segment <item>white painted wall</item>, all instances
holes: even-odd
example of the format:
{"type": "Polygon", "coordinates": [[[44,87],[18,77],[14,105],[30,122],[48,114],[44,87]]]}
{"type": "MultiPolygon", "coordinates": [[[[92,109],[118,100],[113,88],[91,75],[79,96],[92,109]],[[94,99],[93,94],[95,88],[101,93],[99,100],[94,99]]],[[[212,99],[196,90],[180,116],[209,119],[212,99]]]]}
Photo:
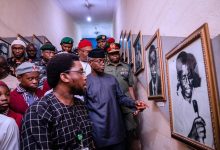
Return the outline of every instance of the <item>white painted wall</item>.
{"type": "Polygon", "coordinates": [[[204,23],[207,22],[209,26],[211,38],[217,36],[220,32],[220,1],[218,0],[134,0],[118,0],[117,7],[114,17],[114,23],[115,21],[114,30],[114,36],[118,39],[120,35],[121,30],[127,30],[127,31],[131,30],[134,34],[141,30],[143,34],[148,35],[153,35],[156,29],[160,28],[160,32],[162,36],[169,36],[186,37],[192,32],[204,23]]]}
{"type": "Polygon", "coordinates": [[[81,38],[78,33],[78,26],[70,16],[60,8],[55,1],[51,0],[0,0],[0,37],[15,37],[18,33],[24,36],[32,36],[33,34],[38,35],[44,35],[60,50],[60,41],[64,36],[68,36],[73,37],[75,41],[75,46],[81,38]]]}
{"type": "MultiPolygon", "coordinates": [[[[212,38],[220,34],[220,0],[149,0],[118,0],[117,7],[114,16],[114,23],[113,28],[114,36],[118,42],[121,31],[127,31],[127,33],[131,30],[133,35],[141,31],[143,35],[153,35],[158,28],[160,29],[160,33],[162,37],[163,48],[163,56],[177,44],[175,40],[179,43],[182,38],[174,38],[177,37],[185,37],[189,35],[200,26],[206,22],[208,23],[211,38],[212,38]],[[170,39],[166,37],[171,35],[170,39]]],[[[150,107],[142,113],[140,114],[139,118],[140,128],[139,126],[141,144],[143,150],[181,150],[190,149],[188,146],[175,139],[171,138],[171,134],[169,120],[168,100],[165,104],[165,107],[158,107],[156,102],[146,100],[148,97],[145,84],[146,76],[146,69],[139,74],[135,80],[138,99],[144,99],[150,107]]],[[[219,53],[216,53],[217,57],[219,58],[219,53]]]]}

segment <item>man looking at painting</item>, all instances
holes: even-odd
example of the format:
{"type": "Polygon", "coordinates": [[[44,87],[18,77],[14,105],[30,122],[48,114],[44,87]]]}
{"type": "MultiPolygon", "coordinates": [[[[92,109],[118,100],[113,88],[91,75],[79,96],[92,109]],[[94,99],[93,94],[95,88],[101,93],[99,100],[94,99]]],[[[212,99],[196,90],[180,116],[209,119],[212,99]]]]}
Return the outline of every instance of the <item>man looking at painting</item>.
{"type": "Polygon", "coordinates": [[[181,107],[183,111],[179,110],[179,118],[182,120],[177,120],[184,123],[180,126],[180,128],[189,127],[192,122],[192,126],[191,130],[187,129],[188,133],[188,137],[200,142],[205,143],[204,141],[206,137],[206,127],[205,129],[206,124],[204,120],[199,114],[199,110],[197,102],[197,100],[193,99],[193,92],[194,88],[197,88],[201,86],[201,79],[199,75],[197,63],[195,57],[191,53],[187,53],[183,51],[177,56],[176,64],[177,74],[178,83],[177,86],[177,95],[179,96],[178,92],[180,88],[181,90],[181,94],[185,102],[181,101],[181,107]]]}
{"type": "MultiPolygon", "coordinates": [[[[130,66],[120,61],[120,49],[118,45],[115,44],[117,43],[111,43],[108,49],[107,50],[109,62],[105,63],[105,73],[113,75],[117,80],[118,81],[122,91],[124,93],[128,96],[135,100],[136,99],[135,97],[133,85],[134,85],[133,78],[130,66]]],[[[139,111],[135,111],[127,107],[123,106],[121,106],[122,111],[123,115],[123,119],[125,120],[126,129],[127,137],[127,149],[130,148],[130,150],[133,143],[133,148],[133,149],[137,149],[137,144],[134,144],[135,142],[137,143],[137,120],[136,116],[138,112],[139,111]]]]}
{"type": "Polygon", "coordinates": [[[151,45],[149,50],[149,54],[148,57],[150,69],[151,75],[151,79],[149,83],[149,88],[150,96],[159,95],[161,95],[161,78],[158,74],[157,71],[158,66],[157,65],[157,54],[156,49],[154,45],[151,45]]]}

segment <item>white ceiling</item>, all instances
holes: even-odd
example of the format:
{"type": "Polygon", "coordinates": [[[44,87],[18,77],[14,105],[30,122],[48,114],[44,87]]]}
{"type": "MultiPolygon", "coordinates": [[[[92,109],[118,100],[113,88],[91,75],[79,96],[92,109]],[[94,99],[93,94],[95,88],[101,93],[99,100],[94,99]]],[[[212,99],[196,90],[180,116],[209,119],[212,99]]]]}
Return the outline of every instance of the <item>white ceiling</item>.
{"type": "Polygon", "coordinates": [[[95,37],[100,34],[104,34],[110,37],[113,33],[113,21],[112,23],[113,18],[113,14],[115,10],[117,0],[88,0],[90,7],[88,8],[85,6],[86,0],[57,0],[59,5],[69,14],[73,17],[74,21],[79,25],[79,28],[81,35],[82,38],[86,37],[90,38],[95,37]],[[91,22],[87,22],[86,18],[88,17],[86,16],[91,16],[92,20],[91,22]],[[96,35],[95,32],[99,32],[96,35]]]}

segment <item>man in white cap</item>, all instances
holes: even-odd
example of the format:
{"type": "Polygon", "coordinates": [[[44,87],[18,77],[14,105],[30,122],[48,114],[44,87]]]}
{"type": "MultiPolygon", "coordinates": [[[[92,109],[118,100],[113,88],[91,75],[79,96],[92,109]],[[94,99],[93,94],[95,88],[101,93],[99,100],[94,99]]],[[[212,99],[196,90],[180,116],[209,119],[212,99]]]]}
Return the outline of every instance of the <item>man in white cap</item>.
{"type": "Polygon", "coordinates": [[[28,61],[26,57],[25,59],[25,51],[26,45],[23,41],[18,39],[19,40],[14,40],[11,44],[11,48],[13,56],[14,57],[12,57],[7,60],[10,67],[11,73],[11,74],[15,76],[15,68],[22,63],[26,61],[28,61]]]}

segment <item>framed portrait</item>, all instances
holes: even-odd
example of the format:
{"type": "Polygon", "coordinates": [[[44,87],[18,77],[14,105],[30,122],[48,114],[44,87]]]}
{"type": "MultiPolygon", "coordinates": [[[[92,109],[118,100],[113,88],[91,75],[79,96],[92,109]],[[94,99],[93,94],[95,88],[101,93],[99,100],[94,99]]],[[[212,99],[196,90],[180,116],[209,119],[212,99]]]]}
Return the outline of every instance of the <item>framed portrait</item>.
{"type": "Polygon", "coordinates": [[[132,52],[132,43],[131,30],[128,34],[127,39],[126,37],[127,41],[126,43],[127,45],[127,63],[129,64],[133,64],[133,59],[132,55],[133,57],[132,52]]]}
{"type": "Polygon", "coordinates": [[[165,90],[164,75],[162,51],[161,42],[160,36],[159,29],[158,29],[146,46],[145,49],[146,70],[147,72],[147,81],[148,87],[147,85],[148,98],[149,100],[153,100],[164,101],[165,99],[165,90]]]}
{"type": "Polygon", "coordinates": [[[124,46],[123,43],[124,43],[123,36],[123,31],[121,31],[119,42],[120,46],[121,46],[120,49],[120,54],[123,58],[124,54],[123,47],[124,46]]]}
{"type": "Polygon", "coordinates": [[[124,53],[123,58],[124,62],[127,63],[128,56],[127,55],[127,34],[125,30],[123,37],[123,49],[124,53]]]}
{"type": "Polygon", "coordinates": [[[144,68],[144,62],[143,64],[144,56],[143,54],[144,50],[143,52],[142,40],[142,36],[141,32],[139,32],[133,44],[134,52],[134,74],[136,75],[141,72],[144,68]]]}
{"type": "Polygon", "coordinates": [[[17,34],[17,38],[21,39],[27,46],[29,43],[32,43],[24,37],[19,34],[17,34]]]}
{"type": "Polygon", "coordinates": [[[172,137],[177,139],[197,149],[219,149],[220,145],[219,131],[219,118],[218,114],[219,110],[218,104],[218,94],[217,85],[214,66],[213,63],[213,58],[208,29],[208,25],[204,24],[168,53],[166,55],[166,71],[168,86],[168,90],[170,118],[171,132],[172,137]]]}
{"type": "Polygon", "coordinates": [[[0,36],[0,55],[5,57],[6,59],[10,57],[10,51],[9,53],[10,44],[11,43],[9,43],[2,38],[0,36]]]}

